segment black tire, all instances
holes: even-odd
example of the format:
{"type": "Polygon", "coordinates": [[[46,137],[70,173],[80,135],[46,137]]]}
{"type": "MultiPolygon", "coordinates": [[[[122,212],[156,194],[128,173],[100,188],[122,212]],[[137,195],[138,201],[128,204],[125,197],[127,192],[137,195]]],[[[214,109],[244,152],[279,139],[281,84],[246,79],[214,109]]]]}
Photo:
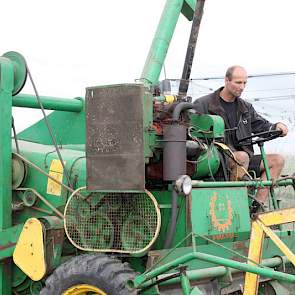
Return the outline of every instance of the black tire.
{"type": "Polygon", "coordinates": [[[58,267],[46,280],[45,287],[41,290],[40,295],[59,295],[61,294],[70,288],[82,284],[87,284],[98,288],[109,295],[122,295],[137,294],[127,289],[126,284],[127,281],[134,278],[136,274],[127,263],[123,263],[116,258],[108,256],[104,254],[86,254],[84,255],[76,256],[58,267]]]}

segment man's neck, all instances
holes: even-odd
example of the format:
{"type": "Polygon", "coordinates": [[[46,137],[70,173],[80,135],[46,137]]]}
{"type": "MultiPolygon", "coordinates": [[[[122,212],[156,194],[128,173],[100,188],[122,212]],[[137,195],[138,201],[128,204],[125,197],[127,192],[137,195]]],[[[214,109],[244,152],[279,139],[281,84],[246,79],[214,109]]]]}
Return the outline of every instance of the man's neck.
{"type": "Polygon", "coordinates": [[[229,102],[234,102],[236,99],[236,97],[232,95],[232,94],[225,90],[227,89],[223,88],[220,92],[220,96],[224,101],[229,102]]]}

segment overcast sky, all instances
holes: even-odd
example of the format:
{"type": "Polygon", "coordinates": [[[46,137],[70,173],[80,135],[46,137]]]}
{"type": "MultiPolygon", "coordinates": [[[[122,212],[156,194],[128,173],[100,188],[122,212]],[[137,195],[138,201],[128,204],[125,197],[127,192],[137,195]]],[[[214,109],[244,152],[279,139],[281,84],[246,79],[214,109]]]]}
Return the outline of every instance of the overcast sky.
{"type": "MultiPolygon", "coordinates": [[[[130,82],[139,78],[164,5],[166,0],[148,0],[80,1],[55,0],[47,1],[28,0],[24,1],[8,0],[1,2],[1,15],[0,19],[1,31],[0,54],[11,50],[21,52],[27,61],[40,95],[67,97],[84,96],[86,86],[130,82]]],[[[294,16],[295,0],[206,0],[193,69],[191,77],[222,75],[229,65],[242,64],[250,74],[257,73],[295,71],[295,47],[294,36],[295,20],[294,16]]],[[[168,54],[165,65],[168,78],[180,78],[191,24],[181,15],[168,54]]],[[[33,93],[32,88],[27,85],[23,93],[33,93]]],[[[36,118],[40,112],[36,111],[36,118]]]]}

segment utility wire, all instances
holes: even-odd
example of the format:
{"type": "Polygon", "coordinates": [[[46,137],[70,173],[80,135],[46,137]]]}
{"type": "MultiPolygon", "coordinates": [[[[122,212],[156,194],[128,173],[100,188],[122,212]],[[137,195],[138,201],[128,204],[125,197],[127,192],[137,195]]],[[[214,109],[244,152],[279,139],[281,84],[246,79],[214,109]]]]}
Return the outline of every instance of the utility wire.
{"type": "MultiPolygon", "coordinates": [[[[248,75],[248,78],[268,77],[277,76],[294,75],[295,75],[295,72],[276,72],[272,73],[266,73],[258,74],[248,75]]],[[[214,76],[212,77],[203,77],[191,78],[191,80],[217,80],[224,79],[224,76],[214,76]]]]}
{"type": "Polygon", "coordinates": [[[276,101],[289,100],[293,100],[295,99],[295,95],[279,95],[277,96],[258,97],[252,97],[246,100],[251,101],[258,101],[262,100],[269,101],[276,101]]]}
{"type": "Polygon", "coordinates": [[[263,92],[282,91],[291,90],[295,90],[295,88],[274,88],[272,89],[263,89],[249,90],[245,90],[244,93],[253,92],[263,92]]]}

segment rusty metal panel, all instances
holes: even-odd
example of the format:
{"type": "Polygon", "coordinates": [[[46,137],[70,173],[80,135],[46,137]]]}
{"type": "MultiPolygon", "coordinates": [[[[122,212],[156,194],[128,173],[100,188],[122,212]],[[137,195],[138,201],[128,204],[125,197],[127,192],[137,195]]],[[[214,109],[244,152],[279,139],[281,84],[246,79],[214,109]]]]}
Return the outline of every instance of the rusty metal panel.
{"type": "Polygon", "coordinates": [[[128,190],[141,191],[145,188],[145,172],[143,131],[143,110],[144,86],[140,84],[123,84],[117,85],[87,88],[86,95],[86,154],[87,176],[87,190],[105,190],[124,191],[128,190]]]}

